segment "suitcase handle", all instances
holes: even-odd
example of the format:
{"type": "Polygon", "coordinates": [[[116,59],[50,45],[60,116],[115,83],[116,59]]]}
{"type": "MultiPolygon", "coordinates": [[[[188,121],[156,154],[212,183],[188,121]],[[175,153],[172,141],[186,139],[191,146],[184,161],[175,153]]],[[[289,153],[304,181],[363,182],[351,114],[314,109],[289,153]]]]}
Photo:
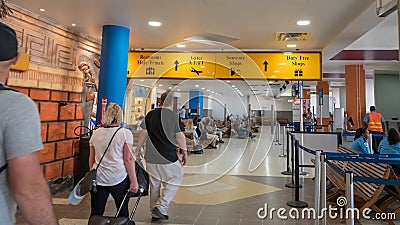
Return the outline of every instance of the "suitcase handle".
{"type": "MultiPolygon", "coordinates": [[[[138,205],[141,197],[144,191],[144,189],[143,188],[139,188],[139,193],[138,198],[135,203],[134,207],[129,217],[130,220],[132,220],[138,205]]],[[[118,217],[119,214],[124,204],[124,203],[128,196],[130,192],[128,189],[119,208],[115,216],[116,217],[118,217]]]]}
{"type": "Polygon", "coordinates": [[[134,206],[134,207],[129,217],[131,221],[132,219],[133,221],[133,217],[135,213],[139,203],[141,197],[144,191],[144,188],[139,188],[139,194],[134,206]]]}

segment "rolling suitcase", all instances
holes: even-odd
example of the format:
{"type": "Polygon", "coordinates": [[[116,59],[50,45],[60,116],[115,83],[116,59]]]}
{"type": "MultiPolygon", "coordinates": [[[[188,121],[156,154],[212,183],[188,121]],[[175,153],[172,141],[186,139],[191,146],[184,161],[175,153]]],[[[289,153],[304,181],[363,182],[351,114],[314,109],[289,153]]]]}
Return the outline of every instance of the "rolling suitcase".
{"type": "Polygon", "coordinates": [[[136,201],[133,209],[129,217],[117,217],[126,199],[129,199],[129,190],[125,195],[121,205],[116,214],[115,217],[111,217],[98,215],[91,216],[89,220],[88,225],[135,225],[135,222],[133,221],[133,217],[135,213],[141,197],[145,189],[141,188],[140,187],[138,197],[136,201]]]}

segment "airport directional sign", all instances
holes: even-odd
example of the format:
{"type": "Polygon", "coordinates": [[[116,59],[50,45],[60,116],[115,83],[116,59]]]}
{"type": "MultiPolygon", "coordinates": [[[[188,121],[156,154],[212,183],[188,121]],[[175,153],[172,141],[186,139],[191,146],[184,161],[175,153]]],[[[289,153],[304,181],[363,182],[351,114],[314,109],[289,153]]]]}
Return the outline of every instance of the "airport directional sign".
{"type": "Polygon", "coordinates": [[[188,52],[183,53],[177,52],[133,52],[129,53],[128,68],[128,77],[141,78],[176,78],[180,79],[195,78],[237,79],[262,79],[285,80],[321,80],[322,76],[321,67],[321,52],[296,52],[292,53],[276,52],[245,53],[238,51],[236,52],[212,52],[200,53],[196,52],[192,53],[188,52]]]}

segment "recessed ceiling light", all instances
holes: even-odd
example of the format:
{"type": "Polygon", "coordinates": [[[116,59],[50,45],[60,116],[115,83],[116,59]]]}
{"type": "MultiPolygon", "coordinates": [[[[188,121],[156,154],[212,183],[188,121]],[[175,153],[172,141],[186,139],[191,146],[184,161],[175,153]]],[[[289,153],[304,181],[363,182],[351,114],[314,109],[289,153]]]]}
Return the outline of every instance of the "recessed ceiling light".
{"type": "Polygon", "coordinates": [[[287,47],[290,48],[295,48],[296,46],[296,44],[287,44],[287,47]]]}
{"type": "Polygon", "coordinates": [[[46,10],[42,8],[38,9],[42,12],[46,11],[46,10]]]}
{"type": "Polygon", "coordinates": [[[198,83],[197,85],[196,83],[195,87],[199,87],[198,83]]]}
{"type": "Polygon", "coordinates": [[[232,85],[233,88],[235,88],[235,85],[232,85]]]}
{"type": "Polygon", "coordinates": [[[299,20],[298,22],[297,20],[297,25],[301,26],[305,26],[310,24],[310,21],[308,20],[299,20]]]}
{"type": "Polygon", "coordinates": [[[177,44],[176,46],[179,48],[185,48],[187,46],[184,44],[177,44]]]}
{"type": "Polygon", "coordinates": [[[70,24],[74,27],[77,25],[74,23],[70,24]]]}
{"type": "Polygon", "coordinates": [[[284,55],[291,55],[293,53],[291,52],[284,52],[284,55]]]}
{"type": "Polygon", "coordinates": [[[172,89],[172,87],[169,87],[169,89],[172,89]]]}
{"type": "Polygon", "coordinates": [[[164,85],[160,84],[157,86],[161,87],[164,85]]]}
{"type": "Polygon", "coordinates": [[[150,26],[158,27],[161,26],[161,22],[155,21],[149,21],[148,24],[150,26]]]}
{"type": "Polygon", "coordinates": [[[177,91],[180,91],[182,89],[177,89],[177,91]]]}
{"type": "Polygon", "coordinates": [[[202,89],[203,90],[205,90],[204,86],[202,89]]]}
{"type": "Polygon", "coordinates": [[[232,81],[228,80],[225,82],[229,83],[232,81]]]}
{"type": "Polygon", "coordinates": [[[210,92],[209,88],[208,90],[207,88],[207,92],[210,92]]]}
{"type": "Polygon", "coordinates": [[[214,91],[210,92],[214,94],[215,92],[214,91]]]}
{"type": "Polygon", "coordinates": [[[142,79],[138,81],[143,82],[145,81],[142,79]]]}

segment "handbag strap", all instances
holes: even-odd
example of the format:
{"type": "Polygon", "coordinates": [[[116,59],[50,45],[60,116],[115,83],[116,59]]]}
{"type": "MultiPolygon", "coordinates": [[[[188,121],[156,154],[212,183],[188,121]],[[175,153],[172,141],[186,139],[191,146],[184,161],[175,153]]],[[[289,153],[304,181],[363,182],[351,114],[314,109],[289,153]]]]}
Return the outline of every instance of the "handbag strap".
{"type": "Polygon", "coordinates": [[[17,91],[13,89],[3,85],[4,84],[0,83],[0,90],[7,90],[16,91],[17,93],[17,91]]]}
{"type": "Polygon", "coordinates": [[[0,167],[0,175],[7,167],[7,163],[5,164],[4,165],[0,167]]]}
{"type": "Polygon", "coordinates": [[[96,167],[96,170],[99,168],[100,164],[102,161],[107,151],[108,151],[112,141],[116,134],[121,128],[120,126],[114,133],[109,142],[107,147],[100,160],[96,167]]]}

